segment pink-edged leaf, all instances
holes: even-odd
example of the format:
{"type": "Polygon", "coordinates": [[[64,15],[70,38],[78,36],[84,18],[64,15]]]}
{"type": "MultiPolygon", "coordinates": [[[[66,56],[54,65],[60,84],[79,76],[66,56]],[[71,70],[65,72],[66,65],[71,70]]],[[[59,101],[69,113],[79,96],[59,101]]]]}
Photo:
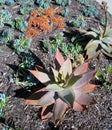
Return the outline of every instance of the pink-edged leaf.
{"type": "Polygon", "coordinates": [[[47,90],[52,91],[61,91],[65,89],[56,84],[49,84],[46,88],[47,90]]]}
{"type": "Polygon", "coordinates": [[[75,97],[75,101],[82,105],[89,105],[93,102],[93,98],[87,94],[81,92],[77,90],[74,90],[75,97]]]}
{"type": "Polygon", "coordinates": [[[36,65],[35,66],[35,70],[41,71],[45,71],[42,66],[36,65]]]}
{"type": "Polygon", "coordinates": [[[52,105],[42,107],[41,115],[41,119],[44,120],[46,120],[52,117],[53,115],[52,108],[53,110],[53,104],[50,104],[52,105]]]}
{"type": "Polygon", "coordinates": [[[65,61],[60,51],[58,50],[57,49],[55,56],[56,63],[61,66],[64,62],[65,61]]]}
{"type": "Polygon", "coordinates": [[[64,116],[66,112],[68,109],[68,105],[60,99],[58,98],[56,101],[56,102],[54,106],[53,113],[54,111],[54,118],[55,126],[57,126],[60,122],[64,116]]]}
{"type": "Polygon", "coordinates": [[[72,106],[75,99],[74,93],[72,91],[74,90],[70,89],[64,89],[63,91],[59,92],[58,93],[58,97],[62,99],[65,103],[71,106],[72,106]]]}
{"type": "Polygon", "coordinates": [[[87,62],[83,64],[76,68],[74,72],[74,75],[80,75],[86,72],[87,72],[88,68],[88,63],[87,62]]]}
{"type": "Polygon", "coordinates": [[[67,58],[67,60],[62,64],[60,70],[59,71],[60,75],[61,73],[62,75],[64,78],[64,80],[67,76],[71,75],[72,71],[72,66],[71,62],[69,58],[67,58]]]}
{"type": "Polygon", "coordinates": [[[41,106],[47,106],[54,103],[55,102],[54,97],[54,92],[53,91],[49,91],[51,92],[47,92],[44,96],[42,96],[38,102],[38,105],[41,106]]]}
{"type": "Polygon", "coordinates": [[[89,93],[93,91],[96,87],[97,86],[93,84],[89,84],[89,83],[85,85],[80,87],[75,88],[75,89],[80,91],[84,93],[89,93]]]}
{"type": "Polygon", "coordinates": [[[74,111],[83,112],[81,111],[85,110],[85,106],[81,105],[75,101],[74,100],[73,109],[74,111]]]}
{"type": "Polygon", "coordinates": [[[25,102],[25,104],[30,105],[38,105],[40,98],[44,96],[47,92],[47,91],[40,90],[38,91],[37,91],[30,96],[25,102]]]}
{"type": "Polygon", "coordinates": [[[42,83],[47,84],[50,80],[49,76],[48,75],[48,74],[43,71],[42,73],[42,71],[34,70],[28,70],[42,83]]]}
{"type": "Polygon", "coordinates": [[[91,71],[90,71],[82,75],[82,76],[73,86],[72,85],[73,89],[77,89],[79,86],[79,88],[89,83],[90,80],[92,79],[96,72],[95,70],[91,71]]]}

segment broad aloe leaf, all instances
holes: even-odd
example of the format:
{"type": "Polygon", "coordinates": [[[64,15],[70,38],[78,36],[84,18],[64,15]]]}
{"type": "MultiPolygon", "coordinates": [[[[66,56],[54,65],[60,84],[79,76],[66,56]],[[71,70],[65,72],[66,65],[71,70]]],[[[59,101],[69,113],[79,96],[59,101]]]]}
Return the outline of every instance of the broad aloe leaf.
{"type": "Polygon", "coordinates": [[[46,83],[50,82],[50,78],[49,78],[48,74],[43,71],[42,73],[42,71],[34,70],[29,70],[41,83],[48,84],[46,83]]]}
{"type": "Polygon", "coordinates": [[[87,62],[81,65],[75,69],[74,73],[75,77],[76,75],[80,75],[86,72],[87,72],[88,68],[88,63],[87,62]]]}
{"type": "Polygon", "coordinates": [[[106,55],[112,58],[112,54],[107,53],[106,51],[102,49],[101,51],[106,55]]]}
{"type": "Polygon", "coordinates": [[[85,93],[89,93],[93,91],[96,87],[97,86],[93,84],[89,84],[89,83],[85,85],[80,87],[75,88],[75,89],[80,91],[81,92],[85,93]]]}
{"type": "Polygon", "coordinates": [[[75,97],[75,101],[82,105],[89,105],[93,102],[93,98],[87,94],[84,93],[77,90],[74,90],[75,97]]]}
{"type": "Polygon", "coordinates": [[[57,126],[60,122],[64,116],[66,112],[68,109],[68,105],[60,99],[58,98],[56,101],[56,102],[54,106],[54,111],[53,109],[54,113],[54,118],[55,126],[57,126]]]}
{"type": "Polygon", "coordinates": [[[70,78],[66,81],[65,88],[68,88],[74,85],[75,82],[79,80],[82,76],[80,75],[76,75],[78,76],[71,75],[73,76],[69,77],[70,78]]]}
{"type": "Polygon", "coordinates": [[[72,72],[72,65],[70,59],[68,58],[61,66],[60,71],[59,69],[59,73],[63,75],[64,79],[66,79],[68,75],[69,76],[70,76],[72,72]]]}
{"type": "Polygon", "coordinates": [[[92,31],[87,32],[85,35],[91,35],[96,38],[97,37],[97,33],[92,31]]]}
{"type": "Polygon", "coordinates": [[[73,103],[75,99],[74,93],[72,91],[74,90],[70,89],[66,89],[60,92],[58,92],[58,94],[59,98],[60,98],[67,104],[71,106],[73,106],[73,103]]]}
{"type": "Polygon", "coordinates": [[[97,51],[98,45],[99,45],[101,41],[99,40],[93,40],[95,41],[92,40],[90,41],[88,41],[90,42],[86,45],[85,50],[87,50],[88,59],[95,56],[97,54],[96,49],[97,51]]]}
{"type": "Polygon", "coordinates": [[[62,55],[58,49],[55,56],[56,67],[58,68],[59,65],[59,67],[64,63],[64,59],[62,55]]]}
{"type": "Polygon", "coordinates": [[[112,37],[106,37],[102,38],[102,41],[108,45],[108,44],[111,45],[112,45],[112,37]]]}
{"type": "Polygon", "coordinates": [[[112,53],[112,48],[109,44],[108,46],[102,43],[101,45],[104,51],[108,52],[109,54],[112,53]]]}
{"type": "Polygon", "coordinates": [[[95,75],[96,71],[91,71],[89,72],[88,72],[84,74],[83,75],[72,87],[74,89],[80,88],[81,87],[89,83],[89,82],[93,77],[95,75]]]}
{"type": "Polygon", "coordinates": [[[73,107],[74,112],[75,111],[82,112],[85,108],[85,106],[81,105],[75,101],[74,100],[73,107]]]}
{"type": "Polygon", "coordinates": [[[53,116],[53,112],[49,111],[52,110],[53,106],[54,105],[50,105],[48,106],[44,106],[42,109],[41,114],[41,118],[42,120],[46,120],[52,117],[53,116]]]}
{"type": "Polygon", "coordinates": [[[51,68],[54,76],[55,81],[58,82],[59,71],[55,70],[57,69],[51,68]]]}
{"type": "Polygon", "coordinates": [[[41,106],[47,106],[54,103],[55,102],[54,97],[55,93],[53,91],[49,91],[51,92],[47,92],[44,96],[42,96],[38,102],[38,105],[41,106]]]}
{"type": "Polygon", "coordinates": [[[105,37],[111,37],[112,35],[112,30],[110,26],[107,26],[106,29],[105,37]]]}
{"type": "Polygon", "coordinates": [[[49,91],[60,91],[64,90],[64,88],[60,88],[60,86],[56,84],[50,84],[45,88],[49,91]]]}
{"type": "Polygon", "coordinates": [[[48,91],[42,91],[44,90],[40,91],[40,90],[36,92],[31,95],[25,102],[25,104],[30,105],[38,105],[40,98],[44,96],[48,91]]]}

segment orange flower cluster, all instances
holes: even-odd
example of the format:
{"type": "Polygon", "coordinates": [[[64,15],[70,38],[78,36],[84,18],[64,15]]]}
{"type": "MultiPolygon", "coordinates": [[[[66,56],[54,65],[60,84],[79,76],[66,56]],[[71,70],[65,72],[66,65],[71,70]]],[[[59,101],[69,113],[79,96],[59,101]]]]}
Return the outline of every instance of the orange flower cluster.
{"type": "Polygon", "coordinates": [[[28,39],[32,37],[40,34],[40,32],[44,32],[46,34],[48,32],[52,31],[52,27],[53,25],[60,28],[61,29],[65,28],[64,27],[64,22],[63,18],[59,16],[57,17],[54,15],[56,14],[60,11],[59,10],[57,11],[56,9],[50,8],[49,9],[43,10],[35,10],[31,12],[30,17],[28,21],[28,27],[25,31],[26,35],[27,40],[28,39]]]}

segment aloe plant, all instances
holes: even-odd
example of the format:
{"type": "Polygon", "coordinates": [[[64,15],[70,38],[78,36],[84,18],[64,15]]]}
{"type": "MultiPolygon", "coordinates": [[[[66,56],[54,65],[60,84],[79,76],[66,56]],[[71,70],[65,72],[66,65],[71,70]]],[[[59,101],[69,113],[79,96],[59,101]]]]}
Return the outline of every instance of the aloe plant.
{"type": "Polygon", "coordinates": [[[99,26],[99,30],[93,29],[90,30],[92,31],[85,31],[85,35],[89,35],[93,36],[93,37],[86,46],[85,49],[87,52],[88,58],[94,57],[95,56],[99,53],[101,52],[106,55],[110,57],[112,57],[112,28],[108,25],[107,12],[107,7],[106,3],[103,3],[103,5],[105,13],[105,25],[104,29],[99,26]]]}
{"type": "Polygon", "coordinates": [[[105,31],[105,34],[104,31],[101,27],[100,30],[101,31],[95,31],[97,30],[91,31],[86,33],[86,35],[90,35],[90,33],[93,37],[94,38],[90,40],[86,46],[85,49],[87,52],[88,58],[94,57],[95,56],[101,52],[110,57],[112,57],[112,29],[108,26],[105,31]]]}
{"type": "Polygon", "coordinates": [[[85,63],[76,68],[72,68],[72,64],[69,58],[68,57],[65,61],[59,50],[57,50],[55,57],[55,67],[53,68],[51,68],[51,72],[48,72],[45,70],[40,66],[36,66],[36,70],[29,70],[39,81],[45,85],[46,85],[46,87],[39,90],[38,90],[29,97],[25,102],[26,104],[31,105],[37,105],[35,106],[41,108],[41,118],[42,120],[46,120],[52,117],[53,117],[53,121],[56,127],[60,122],[61,120],[65,115],[66,113],[71,107],[74,111],[82,111],[87,108],[85,107],[96,102],[88,93],[92,92],[96,87],[97,86],[88,82],[93,78],[94,74],[95,76],[96,71],[88,71],[88,63],[85,63]]]}

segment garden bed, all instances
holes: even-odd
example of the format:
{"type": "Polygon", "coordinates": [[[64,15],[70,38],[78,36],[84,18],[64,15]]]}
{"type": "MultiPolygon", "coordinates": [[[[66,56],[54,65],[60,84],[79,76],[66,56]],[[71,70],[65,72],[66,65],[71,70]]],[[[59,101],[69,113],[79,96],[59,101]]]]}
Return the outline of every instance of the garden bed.
{"type": "MultiPolygon", "coordinates": [[[[15,24],[11,25],[4,23],[4,27],[0,28],[1,37],[4,30],[10,29],[10,33],[12,34],[12,39],[7,41],[10,43],[2,44],[1,39],[0,40],[0,92],[6,95],[7,99],[6,105],[3,109],[3,114],[0,119],[0,129],[3,130],[54,130],[52,129],[61,130],[112,130],[112,85],[110,89],[108,85],[111,85],[112,81],[112,70],[108,77],[109,81],[104,80],[100,81],[97,79],[93,79],[93,83],[97,84],[97,88],[90,94],[97,100],[97,104],[93,105],[83,112],[76,112],[70,109],[67,113],[65,117],[57,127],[55,128],[51,120],[45,121],[41,121],[39,114],[39,110],[34,106],[29,106],[25,104],[25,101],[38,86],[41,87],[40,83],[36,82],[37,85],[23,87],[16,81],[19,76],[20,79],[20,75],[17,77],[17,72],[19,72],[20,63],[23,63],[22,58],[28,53],[33,54],[33,57],[36,57],[36,61],[34,62],[33,67],[34,69],[34,64],[44,65],[47,70],[49,70],[49,67],[52,63],[51,59],[54,55],[56,51],[54,46],[51,53],[47,50],[50,49],[45,47],[42,42],[44,40],[53,39],[57,35],[62,35],[59,33],[63,33],[62,37],[63,39],[62,41],[70,46],[71,42],[71,38],[76,36],[76,35],[80,36],[78,31],[78,27],[74,26],[74,27],[69,25],[71,24],[67,22],[73,19],[76,14],[81,14],[81,10],[86,7],[75,0],[72,0],[71,4],[66,6],[69,10],[69,14],[63,18],[65,25],[63,29],[53,26],[52,32],[45,33],[41,31],[39,35],[32,37],[31,45],[29,48],[22,51],[18,51],[19,46],[14,48],[13,44],[15,39],[19,39],[20,35],[26,33],[21,28],[17,28],[15,24]],[[103,87],[105,82],[107,82],[107,87],[103,87]]],[[[82,27],[83,29],[87,30],[91,28],[99,29],[99,24],[103,28],[101,20],[104,16],[104,11],[101,7],[96,1],[90,0],[88,4],[94,4],[99,13],[95,16],[89,17],[83,15],[85,23],[82,27]]],[[[89,60],[90,66],[89,68],[92,69],[100,68],[106,76],[106,67],[111,66],[112,68],[112,58],[101,54],[97,58],[97,56],[89,60]]],[[[22,5],[20,5],[20,0],[10,5],[6,5],[4,4],[0,6],[0,10],[9,11],[12,15],[12,20],[14,20],[18,17],[23,17],[27,22],[30,15],[29,13],[25,14],[20,14],[20,8],[22,8],[22,5]]],[[[88,60],[86,53],[84,49],[85,45],[85,39],[83,43],[80,44],[83,49],[82,53],[84,60],[88,60]]],[[[50,5],[54,8],[65,8],[62,6],[56,4],[54,0],[52,0],[50,5]]],[[[109,25],[112,26],[112,15],[108,14],[109,25]]],[[[30,6],[34,9],[38,9],[39,5],[38,4],[34,4],[30,6]]],[[[23,80],[24,75],[22,75],[21,84],[23,80]]],[[[29,69],[27,65],[28,70],[29,69]]]]}

